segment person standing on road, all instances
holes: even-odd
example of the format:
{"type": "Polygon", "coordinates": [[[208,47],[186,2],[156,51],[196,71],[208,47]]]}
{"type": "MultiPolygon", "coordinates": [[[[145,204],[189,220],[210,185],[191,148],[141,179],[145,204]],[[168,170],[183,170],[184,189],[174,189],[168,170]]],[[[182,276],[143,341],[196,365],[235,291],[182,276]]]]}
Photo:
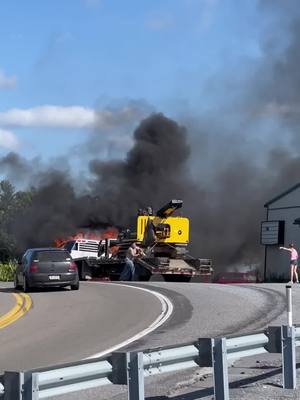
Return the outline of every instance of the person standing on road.
{"type": "Polygon", "coordinates": [[[128,249],[126,254],[125,265],[123,270],[120,276],[119,280],[124,281],[132,281],[134,280],[135,272],[134,260],[144,255],[146,255],[145,254],[141,248],[134,242],[131,245],[128,249]]]}
{"type": "Polygon", "coordinates": [[[296,283],[299,283],[297,270],[298,264],[298,253],[293,243],[290,243],[288,247],[289,248],[283,247],[279,247],[279,249],[289,251],[290,253],[290,274],[291,280],[290,278],[291,283],[293,283],[294,277],[295,275],[296,283]]]}

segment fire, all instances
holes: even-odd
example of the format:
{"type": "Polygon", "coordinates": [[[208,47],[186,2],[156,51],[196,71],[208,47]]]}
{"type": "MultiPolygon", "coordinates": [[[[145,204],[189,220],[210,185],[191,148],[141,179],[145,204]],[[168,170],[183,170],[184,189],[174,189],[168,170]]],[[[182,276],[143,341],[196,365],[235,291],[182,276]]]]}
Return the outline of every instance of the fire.
{"type": "Polygon", "coordinates": [[[80,231],[78,232],[74,235],[69,236],[66,238],[59,238],[54,240],[54,243],[55,247],[63,247],[65,243],[71,240],[85,239],[96,240],[101,240],[110,238],[111,239],[117,239],[119,232],[117,228],[112,227],[107,229],[99,231],[80,231]]]}

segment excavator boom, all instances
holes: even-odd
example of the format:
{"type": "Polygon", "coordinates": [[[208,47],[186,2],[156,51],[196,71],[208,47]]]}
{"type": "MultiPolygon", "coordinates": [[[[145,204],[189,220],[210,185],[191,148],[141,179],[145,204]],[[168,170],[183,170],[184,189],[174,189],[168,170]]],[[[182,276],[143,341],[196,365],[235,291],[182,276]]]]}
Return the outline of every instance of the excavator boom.
{"type": "Polygon", "coordinates": [[[156,215],[161,218],[166,218],[171,216],[177,209],[182,208],[183,202],[182,200],[172,200],[164,206],[159,210],[157,211],[156,215]]]}

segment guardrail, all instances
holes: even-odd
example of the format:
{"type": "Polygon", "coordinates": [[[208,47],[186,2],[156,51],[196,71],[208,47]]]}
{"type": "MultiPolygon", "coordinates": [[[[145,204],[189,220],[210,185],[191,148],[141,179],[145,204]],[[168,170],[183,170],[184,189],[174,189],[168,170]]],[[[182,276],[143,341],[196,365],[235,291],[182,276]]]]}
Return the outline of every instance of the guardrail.
{"type": "Polygon", "coordinates": [[[283,388],[296,388],[296,365],[295,348],[300,345],[300,327],[288,326],[270,327],[264,331],[250,335],[213,338],[201,338],[196,341],[177,346],[164,347],[136,352],[113,352],[109,357],[33,370],[25,371],[11,371],[5,372],[1,379],[4,386],[4,400],[34,400],[43,399],[90,388],[100,387],[104,385],[115,384],[128,385],[128,400],[144,400],[144,379],[150,376],[197,367],[212,367],[214,378],[214,391],[216,400],[229,400],[228,371],[228,364],[236,359],[266,353],[282,353],[283,388]]]}
{"type": "Polygon", "coordinates": [[[216,400],[229,400],[228,363],[241,358],[267,353],[282,353],[283,388],[290,389],[296,389],[296,347],[300,346],[300,327],[292,326],[292,305],[291,286],[287,284],[287,324],[280,327],[272,326],[261,332],[247,335],[211,338],[201,338],[194,342],[190,342],[179,346],[172,346],[135,352],[116,352],[107,357],[46,368],[23,371],[7,371],[0,378],[0,382],[4,387],[4,400],[35,400],[48,398],[85,389],[95,388],[111,384],[128,385],[128,400],[145,400],[144,381],[145,377],[197,367],[212,367],[214,379],[214,392],[216,400]]]}

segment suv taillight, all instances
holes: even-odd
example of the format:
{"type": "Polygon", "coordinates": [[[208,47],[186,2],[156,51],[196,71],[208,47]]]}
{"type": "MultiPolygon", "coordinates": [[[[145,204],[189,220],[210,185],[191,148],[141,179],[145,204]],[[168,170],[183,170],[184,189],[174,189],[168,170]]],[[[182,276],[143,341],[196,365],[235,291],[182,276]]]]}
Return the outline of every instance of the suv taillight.
{"type": "Polygon", "coordinates": [[[72,261],[71,260],[69,267],[69,272],[75,272],[77,269],[76,263],[72,261]]]}
{"type": "Polygon", "coordinates": [[[30,267],[29,272],[33,273],[38,272],[38,267],[37,263],[33,262],[30,267]]]}

